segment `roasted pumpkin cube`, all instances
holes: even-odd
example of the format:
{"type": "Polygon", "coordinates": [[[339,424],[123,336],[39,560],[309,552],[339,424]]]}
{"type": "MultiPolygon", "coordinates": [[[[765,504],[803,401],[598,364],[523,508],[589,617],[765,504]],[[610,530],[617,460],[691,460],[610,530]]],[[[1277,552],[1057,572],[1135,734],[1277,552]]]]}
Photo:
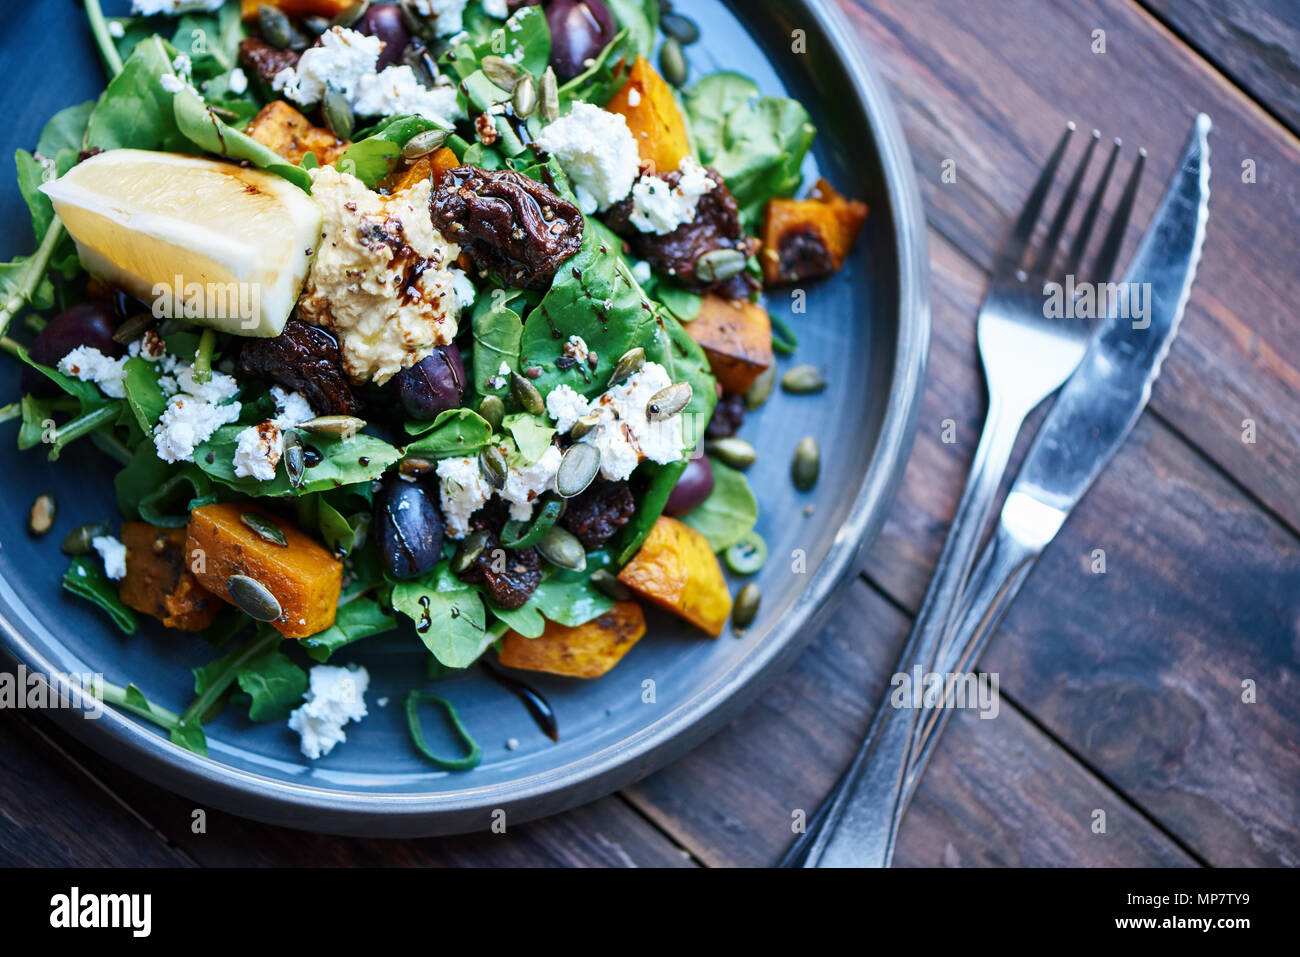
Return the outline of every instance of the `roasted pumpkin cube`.
{"type": "Polygon", "coordinates": [[[314,15],[332,20],[352,5],[352,0],[240,0],[241,17],[245,20],[256,19],[259,6],[266,4],[277,8],[291,17],[300,18],[314,15]]]}
{"type": "Polygon", "coordinates": [[[662,516],[656,522],[639,551],[618,575],[618,580],[638,594],[693,623],[715,637],[720,635],[731,611],[732,599],[720,566],[704,535],[674,518],[662,516]]]}
{"type": "Polygon", "coordinates": [[[350,144],[337,138],[327,129],[315,126],[300,112],[284,100],[275,100],[263,107],[253,119],[245,131],[248,135],[296,165],[300,165],[307,152],[314,153],[320,165],[330,165],[338,159],[350,144]]]}
{"type": "Polygon", "coordinates": [[[565,626],[548,621],[542,636],[527,638],[511,630],[504,636],[499,658],[500,663],[509,667],[579,678],[597,678],[611,670],[646,632],[644,613],[636,601],[617,601],[610,611],[589,622],[576,626],[565,626]]]}
{"type": "Polygon", "coordinates": [[[166,627],[184,631],[200,631],[210,626],[221,605],[218,598],[202,586],[186,566],[186,528],[163,528],[142,522],[129,522],[122,525],[121,540],[127,549],[126,572],[119,585],[120,599],[129,607],[159,619],[166,627]]]}
{"type": "Polygon", "coordinates": [[[398,192],[409,188],[444,171],[462,165],[451,149],[444,147],[431,154],[419,158],[404,168],[396,170],[378,184],[391,192],[398,192]]]}
{"type": "Polygon", "coordinates": [[[685,118],[668,84],[644,57],[638,57],[630,69],[627,81],[605,108],[609,111],[623,115],[636,141],[643,166],[648,163],[653,173],[661,174],[676,170],[683,159],[691,154],[685,118]]]}
{"type": "Polygon", "coordinates": [[[269,623],[287,637],[304,639],[333,625],[341,589],[342,564],[316,541],[278,517],[245,504],[221,503],[198,507],[191,514],[185,548],[190,568],[205,588],[233,605],[226,583],[232,575],[244,575],[256,580],[272,593],[281,606],[281,617],[269,623]],[[287,544],[281,545],[264,537],[242,519],[247,514],[280,528],[287,544]]]}
{"type": "Polygon", "coordinates": [[[746,392],[758,376],[773,364],[770,317],[763,307],[747,300],[735,300],[707,293],[702,298],[700,311],[696,319],[685,325],[686,332],[704,349],[714,375],[725,392],[737,394],[746,392]]]}
{"type": "Polygon", "coordinates": [[[765,213],[760,260],[766,281],[772,284],[793,282],[827,276],[840,269],[868,214],[866,203],[844,198],[825,179],[821,178],[805,200],[778,198],[769,201],[765,213]]]}

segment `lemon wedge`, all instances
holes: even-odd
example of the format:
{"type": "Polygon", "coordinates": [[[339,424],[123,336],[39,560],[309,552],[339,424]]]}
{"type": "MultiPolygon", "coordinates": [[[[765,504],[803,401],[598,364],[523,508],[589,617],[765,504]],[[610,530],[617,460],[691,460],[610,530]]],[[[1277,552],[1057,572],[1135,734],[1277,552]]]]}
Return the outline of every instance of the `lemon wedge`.
{"type": "Polygon", "coordinates": [[[319,208],[304,191],[274,174],[204,158],[123,148],[98,154],[76,165],[63,176],[42,186],[75,243],[82,265],[92,274],[152,305],[155,316],[185,319],[226,332],[255,338],[280,335],[309,270],[323,219],[319,208]]]}

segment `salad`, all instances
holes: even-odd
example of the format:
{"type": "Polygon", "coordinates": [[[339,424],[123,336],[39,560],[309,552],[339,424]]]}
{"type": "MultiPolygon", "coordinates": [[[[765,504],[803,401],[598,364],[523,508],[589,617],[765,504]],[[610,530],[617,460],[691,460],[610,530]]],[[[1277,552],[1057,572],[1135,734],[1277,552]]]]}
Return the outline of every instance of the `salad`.
{"type": "MultiPolygon", "coordinates": [[[[327,754],[366,713],[367,671],[341,662],[352,644],[399,628],[428,650],[429,674],[413,675],[405,704],[415,746],[440,768],[471,768],[482,753],[448,701],[427,690],[429,680],[491,658],[499,667],[592,679],[610,670],[646,632],[645,606],[667,609],[711,637],[752,624],[761,596],[752,582],[733,595],[722,568],[752,576],[767,555],[745,471],[758,452],[740,433],[746,411],[764,403],[776,385],[775,353],[793,354],[796,337],[761,305],[764,289],[801,286],[839,270],[868,212],[821,180],[800,200],[801,166],[816,132],[798,101],[766,95],[736,71],[691,77],[688,52],[702,28],[660,0],[438,0],[350,4],[341,0],[134,0],[132,17],[111,17],[86,0],[88,23],[109,78],[99,99],[63,108],[15,163],[37,242],[33,253],[0,266],[0,346],[21,372],[21,398],[0,408],[0,420],[19,419],[18,447],[56,459],[73,442],[91,443],[113,464],[118,516],[67,531],[65,589],[97,606],[127,635],[147,616],[212,645],[214,661],[194,671],[194,701],[178,715],[133,685],[100,687],[104,700],[164,727],[178,745],[206,754],[203,724],[224,706],[246,708],[250,720],[288,722],[308,759],[327,754]],[[421,706],[432,704],[463,740],[464,755],[434,755],[421,733],[421,706]]],[[[810,437],[799,444],[790,476],[804,490],[817,483],[818,449],[810,437]]],[[[780,380],[785,392],[815,393],[825,386],[816,367],[794,365],[780,380]]],[[[30,533],[48,535],[59,504],[44,494],[31,505],[30,533]]]]}

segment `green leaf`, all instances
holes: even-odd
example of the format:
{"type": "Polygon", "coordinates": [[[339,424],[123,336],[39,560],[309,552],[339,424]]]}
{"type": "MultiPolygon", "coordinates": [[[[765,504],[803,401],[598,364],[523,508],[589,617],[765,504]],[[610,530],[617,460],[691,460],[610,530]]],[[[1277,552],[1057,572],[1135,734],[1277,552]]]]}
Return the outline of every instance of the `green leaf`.
{"type": "MultiPolygon", "coordinates": [[[[179,528],[187,526],[195,501],[211,496],[212,484],[208,477],[190,463],[182,463],[169,470],[165,479],[148,490],[137,502],[137,510],[142,520],[158,526],[179,528]]],[[[152,441],[146,440],[140,446],[149,453],[155,453],[152,441]]]]}
{"type": "Polygon", "coordinates": [[[756,500],[743,473],[711,458],[710,463],[713,469],[714,485],[712,492],[701,504],[682,518],[685,523],[705,535],[715,553],[724,550],[742,539],[753,529],[758,517],[758,508],[756,500]]]}
{"type": "Polygon", "coordinates": [[[119,596],[117,584],[108,578],[102,570],[88,558],[74,557],[62,579],[63,588],[89,601],[105,611],[125,634],[133,634],[138,626],[134,613],[123,604],[119,596]]]}
{"type": "Polygon", "coordinates": [[[443,411],[434,421],[431,430],[405,448],[407,455],[434,458],[471,455],[481,450],[492,440],[492,430],[490,424],[474,411],[464,408],[443,411]]]}
{"type": "Polygon", "coordinates": [[[354,516],[353,521],[346,518],[330,503],[323,496],[318,499],[317,522],[322,540],[331,551],[345,555],[350,554],[355,546],[359,528],[362,523],[361,516],[354,516]]]}
{"type": "Polygon", "coordinates": [[[697,318],[702,307],[702,297],[698,294],[682,288],[670,282],[661,282],[656,287],[654,293],[655,298],[659,301],[681,322],[690,322],[697,318]]]}
{"type": "Polygon", "coordinates": [[[519,371],[519,348],[524,326],[519,313],[514,307],[525,302],[518,292],[494,289],[490,295],[479,297],[473,308],[471,322],[474,341],[473,356],[473,374],[475,391],[481,396],[489,394],[503,395],[507,385],[494,389],[489,386],[488,380],[498,377],[503,363],[511,371],[519,371]]]}
{"type": "Polygon", "coordinates": [[[215,481],[254,497],[291,495],[318,492],[377,479],[402,456],[397,449],[375,437],[362,433],[346,441],[318,434],[311,436],[309,443],[321,453],[321,461],[306,470],[303,486],[298,490],[293,489],[283,468],[278,470],[275,478],[265,482],[249,477],[235,477],[233,460],[239,432],[245,427],[237,423],[222,427],[206,442],[197,447],[194,457],[195,464],[215,481]]]}
{"type": "Polygon", "coordinates": [[[137,357],[126,360],[125,366],[124,388],[126,401],[145,435],[151,435],[154,427],[166,408],[167,400],[158,382],[159,364],[137,357]]]}
{"type": "Polygon", "coordinates": [[[505,416],[502,426],[514,439],[518,452],[518,466],[527,467],[537,462],[551,445],[556,432],[554,428],[547,425],[545,417],[536,417],[526,413],[518,413],[505,416]]]}
{"type": "Polygon", "coordinates": [[[185,140],[177,125],[172,95],[159,82],[164,75],[175,76],[168,51],[161,37],[153,36],[136,44],[122,71],[112,79],[88,119],[85,145],[106,150],[125,148],[184,151],[185,140]]]}
{"type": "Polygon", "coordinates": [[[53,438],[52,432],[55,428],[53,414],[55,410],[70,404],[72,400],[62,399],[39,399],[26,394],[21,401],[21,409],[22,423],[19,429],[17,445],[20,450],[26,450],[42,444],[53,438]]]}
{"type": "Polygon", "coordinates": [[[440,591],[436,585],[436,572],[421,580],[399,583],[393,587],[392,607],[416,623],[416,632],[429,650],[443,665],[452,668],[467,668],[492,644],[494,637],[486,628],[484,606],[477,590],[463,586],[457,590],[440,591]]]}
{"type": "Polygon", "coordinates": [[[400,154],[402,146],[415,135],[433,129],[443,129],[442,125],[419,115],[400,115],[387,120],[365,136],[352,143],[341,155],[335,165],[340,172],[349,173],[359,179],[369,187],[373,187],[391,172],[400,154]]]}
{"type": "Polygon", "coordinates": [[[534,600],[536,591],[527,603],[516,609],[501,608],[494,603],[488,602],[489,609],[496,618],[524,637],[535,638],[543,634],[545,627],[545,621],[541,612],[534,600]]]}
{"type": "Polygon", "coordinates": [[[396,627],[397,621],[394,615],[375,601],[367,598],[356,598],[339,607],[334,624],[329,628],[315,635],[302,640],[302,645],[309,656],[319,662],[324,662],[341,647],[371,636],[389,631],[396,627]]]}
{"type": "Polygon", "coordinates": [[[277,648],[272,648],[245,663],[237,672],[238,687],[251,697],[249,716],[252,721],[274,721],[287,719],[289,713],[300,704],[309,681],[305,671],[294,663],[277,648]]]}
{"type": "Polygon", "coordinates": [[[454,771],[467,770],[479,765],[482,755],[482,749],[466,729],[453,705],[448,701],[436,695],[413,690],[408,693],[405,704],[409,732],[418,751],[438,767],[454,771]],[[447,759],[434,754],[426,743],[419,720],[419,703],[424,700],[442,708],[455,732],[467,749],[466,756],[456,759],[447,759]]]}
{"type": "Polygon", "coordinates": [[[237,160],[245,160],[257,167],[281,176],[306,191],[310,191],[311,179],[307,171],[289,162],[275,151],[236,128],[228,125],[211,112],[201,97],[187,86],[174,96],[174,115],[177,128],[192,143],[207,152],[237,160]]]}
{"type": "Polygon", "coordinates": [[[614,604],[614,599],[592,587],[587,577],[568,582],[553,576],[542,581],[529,600],[545,618],[558,624],[573,627],[586,623],[610,611],[614,604]]]}
{"type": "Polygon", "coordinates": [[[692,136],[702,165],[711,165],[724,146],[723,133],[728,116],[738,108],[759,96],[759,88],[751,78],[737,72],[721,71],[703,77],[685,94],[684,105],[692,136]]]}
{"type": "Polygon", "coordinates": [[[27,204],[30,212],[34,238],[43,236],[53,220],[54,214],[50,200],[38,189],[50,177],[45,167],[31,154],[23,150],[17,150],[14,155],[19,190],[27,204]]]}
{"type": "Polygon", "coordinates": [[[97,101],[91,100],[59,111],[47,122],[38,140],[35,152],[49,159],[54,159],[64,150],[72,150],[79,154],[84,147],[88,123],[97,101]]]}
{"type": "Polygon", "coordinates": [[[659,0],[606,0],[608,6],[620,26],[627,28],[629,32],[628,40],[637,53],[648,58],[653,54],[659,21],[659,0]]]}
{"type": "Polygon", "coordinates": [[[170,731],[170,740],[177,745],[203,756],[207,757],[206,737],[200,722],[182,722],[170,731]]]}
{"type": "Polygon", "coordinates": [[[444,71],[463,80],[479,69],[482,59],[489,54],[501,55],[525,71],[539,76],[546,68],[550,59],[551,37],[544,12],[540,6],[526,6],[520,8],[503,24],[483,16],[480,10],[466,10],[464,29],[466,38],[454,46],[439,60],[444,71]]]}

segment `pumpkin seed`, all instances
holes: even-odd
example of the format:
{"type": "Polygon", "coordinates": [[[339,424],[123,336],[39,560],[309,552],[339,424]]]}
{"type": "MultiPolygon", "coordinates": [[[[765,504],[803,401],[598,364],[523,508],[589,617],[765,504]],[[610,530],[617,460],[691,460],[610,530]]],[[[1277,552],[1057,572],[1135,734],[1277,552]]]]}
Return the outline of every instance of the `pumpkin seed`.
{"type": "Polygon", "coordinates": [[[478,414],[488,422],[494,432],[500,432],[505,412],[504,403],[500,397],[495,395],[486,395],[478,407],[478,414]]]}
{"type": "Polygon", "coordinates": [[[345,440],[353,439],[358,431],[366,425],[365,420],[350,415],[328,415],[317,417],[299,424],[296,428],[327,435],[345,440]]]}
{"type": "Polygon", "coordinates": [[[326,126],[335,137],[341,140],[350,139],[355,127],[355,118],[350,103],[342,90],[332,84],[327,84],[322,103],[322,113],[326,126]]]}
{"type": "Polygon", "coordinates": [[[797,394],[809,394],[818,393],[824,390],[827,383],[820,370],[815,366],[808,364],[794,366],[784,374],[781,380],[782,389],[787,392],[797,394]]]}
{"type": "Polygon", "coordinates": [[[402,476],[410,478],[419,478],[434,470],[435,463],[427,459],[412,456],[408,456],[398,461],[398,471],[402,476]]]}
{"type": "Polygon", "coordinates": [[[727,279],[740,273],[746,268],[746,256],[738,250],[729,248],[718,248],[702,254],[695,263],[695,276],[698,280],[708,283],[727,279]]]}
{"type": "Polygon", "coordinates": [[[684,86],[688,78],[688,67],[683,47],[680,41],[670,35],[664,42],[661,48],[659,60],[661,73],[664,79],[670,84],[677,87],[684,86]]]}
{"type": "Polygon", "coordinates": [[[48,491],[37,496],[29,510],[28,525],[29,532],[34,536],[42,536],[50,530],[53,524],[57,508],[54,496],[48,491]]]}
{"type": "Polygon", "coordinates": [[[294,430],[288,430],[283,433],[284,452],[283,457],[287,477],[292,488],[300,488],[303,483],[306,465],[306,450],[300,438],[294,430]]]}
{"type": "Polygon", "coordinates": [[[469,570],[483,553],[489,543],[489,533],[484,529],[479,529],[469,534],[458,547],[450,562],[450,570],[457,575],[463,574],[469,570]]]}
{"type": "Polygon", "coordinates": [[[259,29],[262,39],[275,48],[283,50],[288,48],[292,42],[294,30],[291,22],[286,14],[275,6],[264,4],[258,7],[257,13],[259,29]]]}
{"type": "Polygon", "coordinates": [[[732,627],[737,632],[743,632],[755,620],[761,600],[761,590],[756,583],[751,582],[742,587],[735,598],[732,616],[732,627]]]}
{"type": "Polygon", "coordinates": [[[731,437],[706,442],[706,451],[714,455],[725,464],[737,469],[743,470],[748,468],[756,462],[757,454],[755,448],[751,443],[743,439],[731,437]]]}
{"type": "Polygon", "coordinates": [[[255,579],[245,575],[237,575],[229,576],[226,584],[231,601],[238,607],[256,621],[270,622],[279,619],[283,613],[279,602],[267,587],[255,579]]]}
{"type": "Polygon", "coordinates": [[[593,430],[599,423],[602,416],[602,410],[596,410],[585,415],[577,419],[569,434],[574,439],[580,439],[593,430]]]}
{"type": "Polygon", "coordinates": [[[328,18],[321,16],[309,16],[304,18],[300,22],[302,27],[307,31],[308,35],[314,38],[319,36],[329,30],[332,25],[328,18]]]}
{"type": "Polygon", "coordinates": [[[514,90],[522,75],[520,69],[499,55],[487,55],[481,60],[480,67],[489,80],[501,89],[508,93],[514,90]]]}
{"type": "Polygon", "coordinates": [[[776,382],[776,370],[774,364],[765,370],[756,378],[751,386],[744,395],[745,404],[747,409],[752,410],[759,408],[768,400],[776,382]]]}
{"type": "Polygon", "coordinates": [[[413,160],[432,153],[442,147],[449,137],[450,131],[442,129],[431,129],[414,136],[402,147],[401,154],[404,159],[413,160]]]}
{"type": "Polygon", "coordinates": [[[70,531],[61,544],[61,549],[65,555],[74,556],[88,554],[93,548],[93,539],[110,534],[111,527],[108,522],[99,521],[82,524],[70,531]]]}
{"type": "Polygon", "coordinates": [[[528,118],[536,111],[538,104],[538,94],[536,82],[530,74],[525,74],[520,79],[513,90],[512,103],[515,114],[522,119],[528,118]]]}
{"type": "Polygon", "coordinates": [[[645,364],[646,358],[644,349],[640,347],[635,347],[622,355],[615,365],[608,380],[607,387],[611,387],[623,381],[642,369],[645,364]]]}
{"type": "Polygon", "coordinates": [[[479,456],[480,470],[489,483],[498,490],[504,487],[508,474],[508,464],[504,454],[497,445],[489,445],[482,450],[479,456]]]}
{"type": "Polygon", "coordinates": [[[255,513],[247,512],[241,514],[240,519],[243,524],[264,540],[282,547],[287,547],[288,543],[283,531],[275,522],[255,513]]]}
{"type": "Polygon", "coordinates": [[[511,372],[511,393],[515,399],[525,411],[536,416],[545,412],[545,404],[538,389],[528,379],[516,372],[511,372]]]}
{"type": "Polygon", "coordinates": [[[792,478],[796,487],[804,491],[810,490],[818,480],[820,468],[820,452],[817,442],[811,437],[805,437],[797,444],[792,464],[792,478]]]}
{"type": "Polygon", "coordinates": [[[757,533],[750,531],[746,536],[725,550],[724,559],[729,568],[737,574],[748,575],[754,574],[762,568],[766,561],[768,552],[765,542],[757,533]]]}
{"type": "Polygon", "coordinates": [[[589,487],[599,471],[601,460],[601,453],[595,446],[585,443],[575,443],[565,452],[557,469],[555,480],[556,491],[564,498],[570,498],[579,494],[589,487]]]}
{"type": "Polygon", "coordinates": [[[700,29],[693,20],[680,14],[672,13],[666,13],[661,18],[660,24],[663,31],[667,36],[675,39],[683,45],[690,45],[700,40],[700,29]]]}
{"type": "Polygon", "coordinates": [[[357,22],[366,12],[370,4],[360,0],[348,6],[332,20],[330,25],[348,28],[357,22]]]}
{"type": "Polygon", "coordinates": [[[544,559],[558,567],[575,571],[584,571],[586,567],[586,552],[580,541],[571,533],[558,525],[553,527],[537,542],[536,547],[544,559]]]}
{"type": "Polygon", "coordinates": [[[598,569],[592,573],[589,579],[590,584],[604,594],[617,601],[627,600],[631,598],[631,590],[618,580],[616,576],[604,569],[598,569]]]}
{"type": "Polygon", "coordinates": [[[650,422],[666,420],[679,413],[690,403],[693,393],[689,383],[682,382],[673,384],[652,395],[646,406],[646,417],[650,422]]]}
{"type": "Polygon", "coordinates": [[[112,334],[112,339],[120,344],[128,344],[140,338],[155,322],[154,316],[150,313],[142,313],[126,319],[112,334]]]}
{"type": "Polygon", "coordinates": [[[553,69],[549,65],[542,75],[539,85],[539,93],[541,117],[546,125],[559,119],[558,79],[553,69]]]}

